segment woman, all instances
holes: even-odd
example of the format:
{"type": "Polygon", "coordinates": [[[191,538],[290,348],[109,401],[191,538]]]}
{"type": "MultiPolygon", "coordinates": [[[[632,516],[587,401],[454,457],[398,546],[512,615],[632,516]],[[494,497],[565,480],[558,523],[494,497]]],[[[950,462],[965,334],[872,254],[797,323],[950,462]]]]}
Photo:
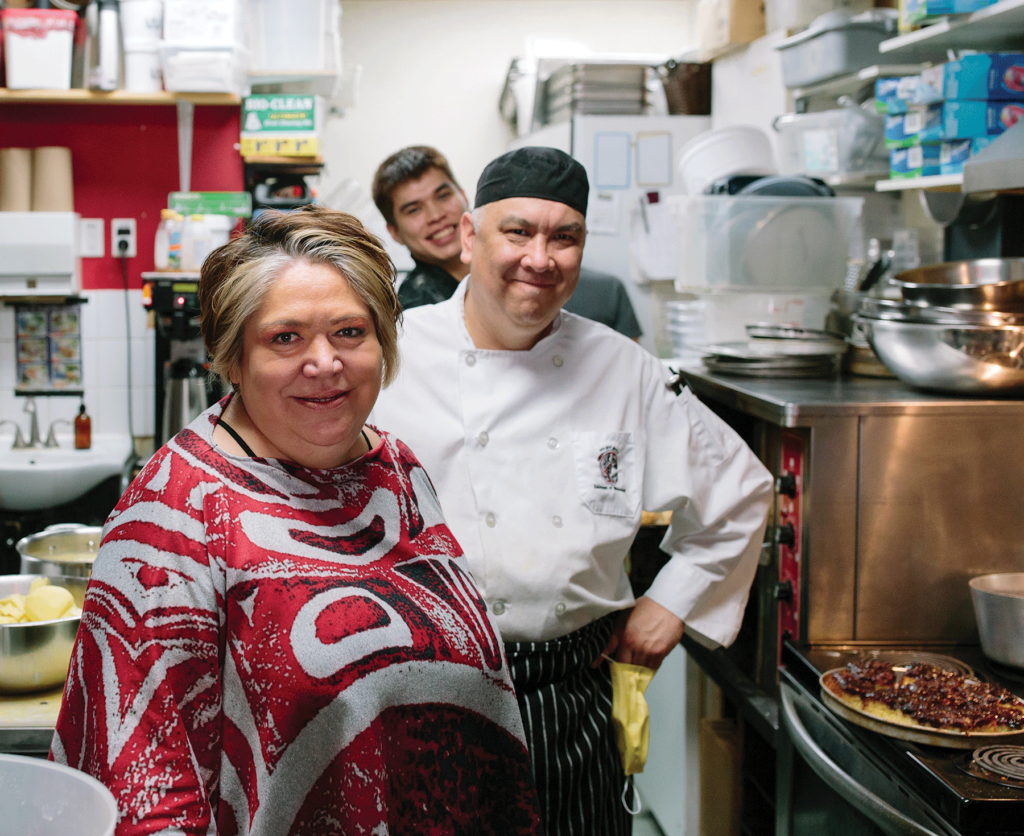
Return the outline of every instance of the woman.
{"type": "Polygon", "coordinates": [[[422,468],[405,446],[364,423],[381,389],[396,373],[398,310],[392,264],[378,242],[352,217],[320,208],[261,215],[244,235],[216,250],[202,266],[199,292],[203,335],[213,370],[229,381],[233,390],[155,454],[110,515],[92,575],[50,757],[93,774],[112,790],[120,808],[117,834],[377,834],[536,833],[539,821],[526,748],[501,643],[422,468]]]}

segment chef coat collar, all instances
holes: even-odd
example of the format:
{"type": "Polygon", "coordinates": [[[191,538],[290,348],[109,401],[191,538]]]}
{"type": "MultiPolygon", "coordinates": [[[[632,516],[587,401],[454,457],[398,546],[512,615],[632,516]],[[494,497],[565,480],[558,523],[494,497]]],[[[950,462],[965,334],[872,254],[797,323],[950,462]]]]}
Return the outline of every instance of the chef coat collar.
{"type": "MultiPolygon", "coordinates": [[[[457,310],[458,326],[464,336],[468,346],[478,351],[497,351],[492,349],[480,349],[476,347],[466,325],[464,304],[466,294],[472,277],[469,273],[459,284],[451,299],[457,310]]],[[[559,309],[551,325],[551,330],[528,351],[534,351],[540,349],[560,332],[564,316],[564,309],[559,309]]]]}

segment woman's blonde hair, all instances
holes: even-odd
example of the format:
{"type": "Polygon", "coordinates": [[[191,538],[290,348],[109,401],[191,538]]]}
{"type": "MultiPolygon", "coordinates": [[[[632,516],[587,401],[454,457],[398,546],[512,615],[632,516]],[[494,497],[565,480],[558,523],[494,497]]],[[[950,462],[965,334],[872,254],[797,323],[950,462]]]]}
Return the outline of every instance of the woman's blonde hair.
{"type": "Polygon", "coordinates": [[[402,310],[395,291],[396,269],[380,242],[353,216],[319,206],[307,206],[299,210],[284,212],[268,210],[255,217],[242,235],[213,251],[202,265],[198,290],[201,329],[212,370],[230,384],[230,373],[242,363],[245,326],[263,302],[271,287],[284,271],[297,262],[328,265],[337,269],[370,311],[383,357],[382,385],[387,386],[398,372],[399,358],[397,332],[402,310]]]}

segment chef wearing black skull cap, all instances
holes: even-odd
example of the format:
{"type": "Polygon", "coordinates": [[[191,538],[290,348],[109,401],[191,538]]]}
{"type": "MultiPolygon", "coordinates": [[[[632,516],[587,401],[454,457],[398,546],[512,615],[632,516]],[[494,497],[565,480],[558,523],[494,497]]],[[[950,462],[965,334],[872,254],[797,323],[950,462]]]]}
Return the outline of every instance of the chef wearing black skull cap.
{"type": "Polygon", "coordinates": [[[397,381],[379,398],[372,417],[412,447],[434,482],[448,522],[501,629],[523,717],[549,836],[573,833],[614,836],[630,832],[629,816],[620,802],[623,772],[611,725],[611,681],[603,656],[656,669],[682,638],[684,624],[713,641],[727,646],[738,632],[760,550],[771,490],[771,476],[741,439],[686,389],[676,395],[661,362],[623,335],[561,309],[577,284],[586,235],[587,175],[580,163],[556,149],[533,147],[509,152],[488,164],[478,182],[474,211],[461,217],[462,257],[471,270],[450,300],[406,312],[400,344],[403,365],[397,381]],[[644,596],[634,601],[623,563],[640,523],[642,510],[673,512],[662,547],[671,557],[644,596]]]}

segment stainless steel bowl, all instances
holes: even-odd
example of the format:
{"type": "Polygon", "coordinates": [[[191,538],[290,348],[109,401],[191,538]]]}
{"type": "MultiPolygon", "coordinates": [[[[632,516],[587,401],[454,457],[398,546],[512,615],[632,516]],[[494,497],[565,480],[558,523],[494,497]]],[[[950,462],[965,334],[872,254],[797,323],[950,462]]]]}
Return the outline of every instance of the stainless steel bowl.
{"type": "Polygon", "coordinates": [[[1003,573],[974,577],[969,584],[983,652],[989,658],[1006,665],[1024,668],[1024,573],[1003,573]]]}
{"type": "MultiPolygon", "coordinates": [[[[0,624],[0,693],[21,693],[57,687],[65,680],[74,641],[80,622],[80,617],[52,621],[0,624]]],[[[0,600],[14,593],[29,594],[31,583],[38,575],[0,575],[0,600]]],[[[78,607],[82,606],[87,583],[86,579],[77,577],[49,577],[50,583],[68,589],[78,607]]]]}
{"type": "Polygon", "coordinates": [[[1002,394],[1024,389],[1024,326],[949,325],[937,323],[875,318],[860,315],[856,318],[876,355],[903,382],[922,389],[969,395],[1002,394]]]}
{"type": "Polygon", "coordinates": [[[102,535],[102,527],[73,524],[61,524],[49,527],[40,532],[25,537],[17,542],[16,548],[20,556],[20,573],[25,574],[39,574],[53,577],[66,576],[89,577],[102,535]]]}
{"type": "Polygon", "coordinates": [[[919,305],[1001,311],[1024,311],[1024,258],[989,258],[941,263],[902,272],[895,276],[904,300],[919,305]]]}
{"type": "Polygon", "coordinates": [[[951,325],[985,325],[990,326],[1013,325],[1024,325],[1024,312],[991,311],[967,308],[955,308],[935,306],[923,306],[903,301],[870,297],[860,299],[858,313],[874,318],[924,322],[933,322],[951,325]]]}

